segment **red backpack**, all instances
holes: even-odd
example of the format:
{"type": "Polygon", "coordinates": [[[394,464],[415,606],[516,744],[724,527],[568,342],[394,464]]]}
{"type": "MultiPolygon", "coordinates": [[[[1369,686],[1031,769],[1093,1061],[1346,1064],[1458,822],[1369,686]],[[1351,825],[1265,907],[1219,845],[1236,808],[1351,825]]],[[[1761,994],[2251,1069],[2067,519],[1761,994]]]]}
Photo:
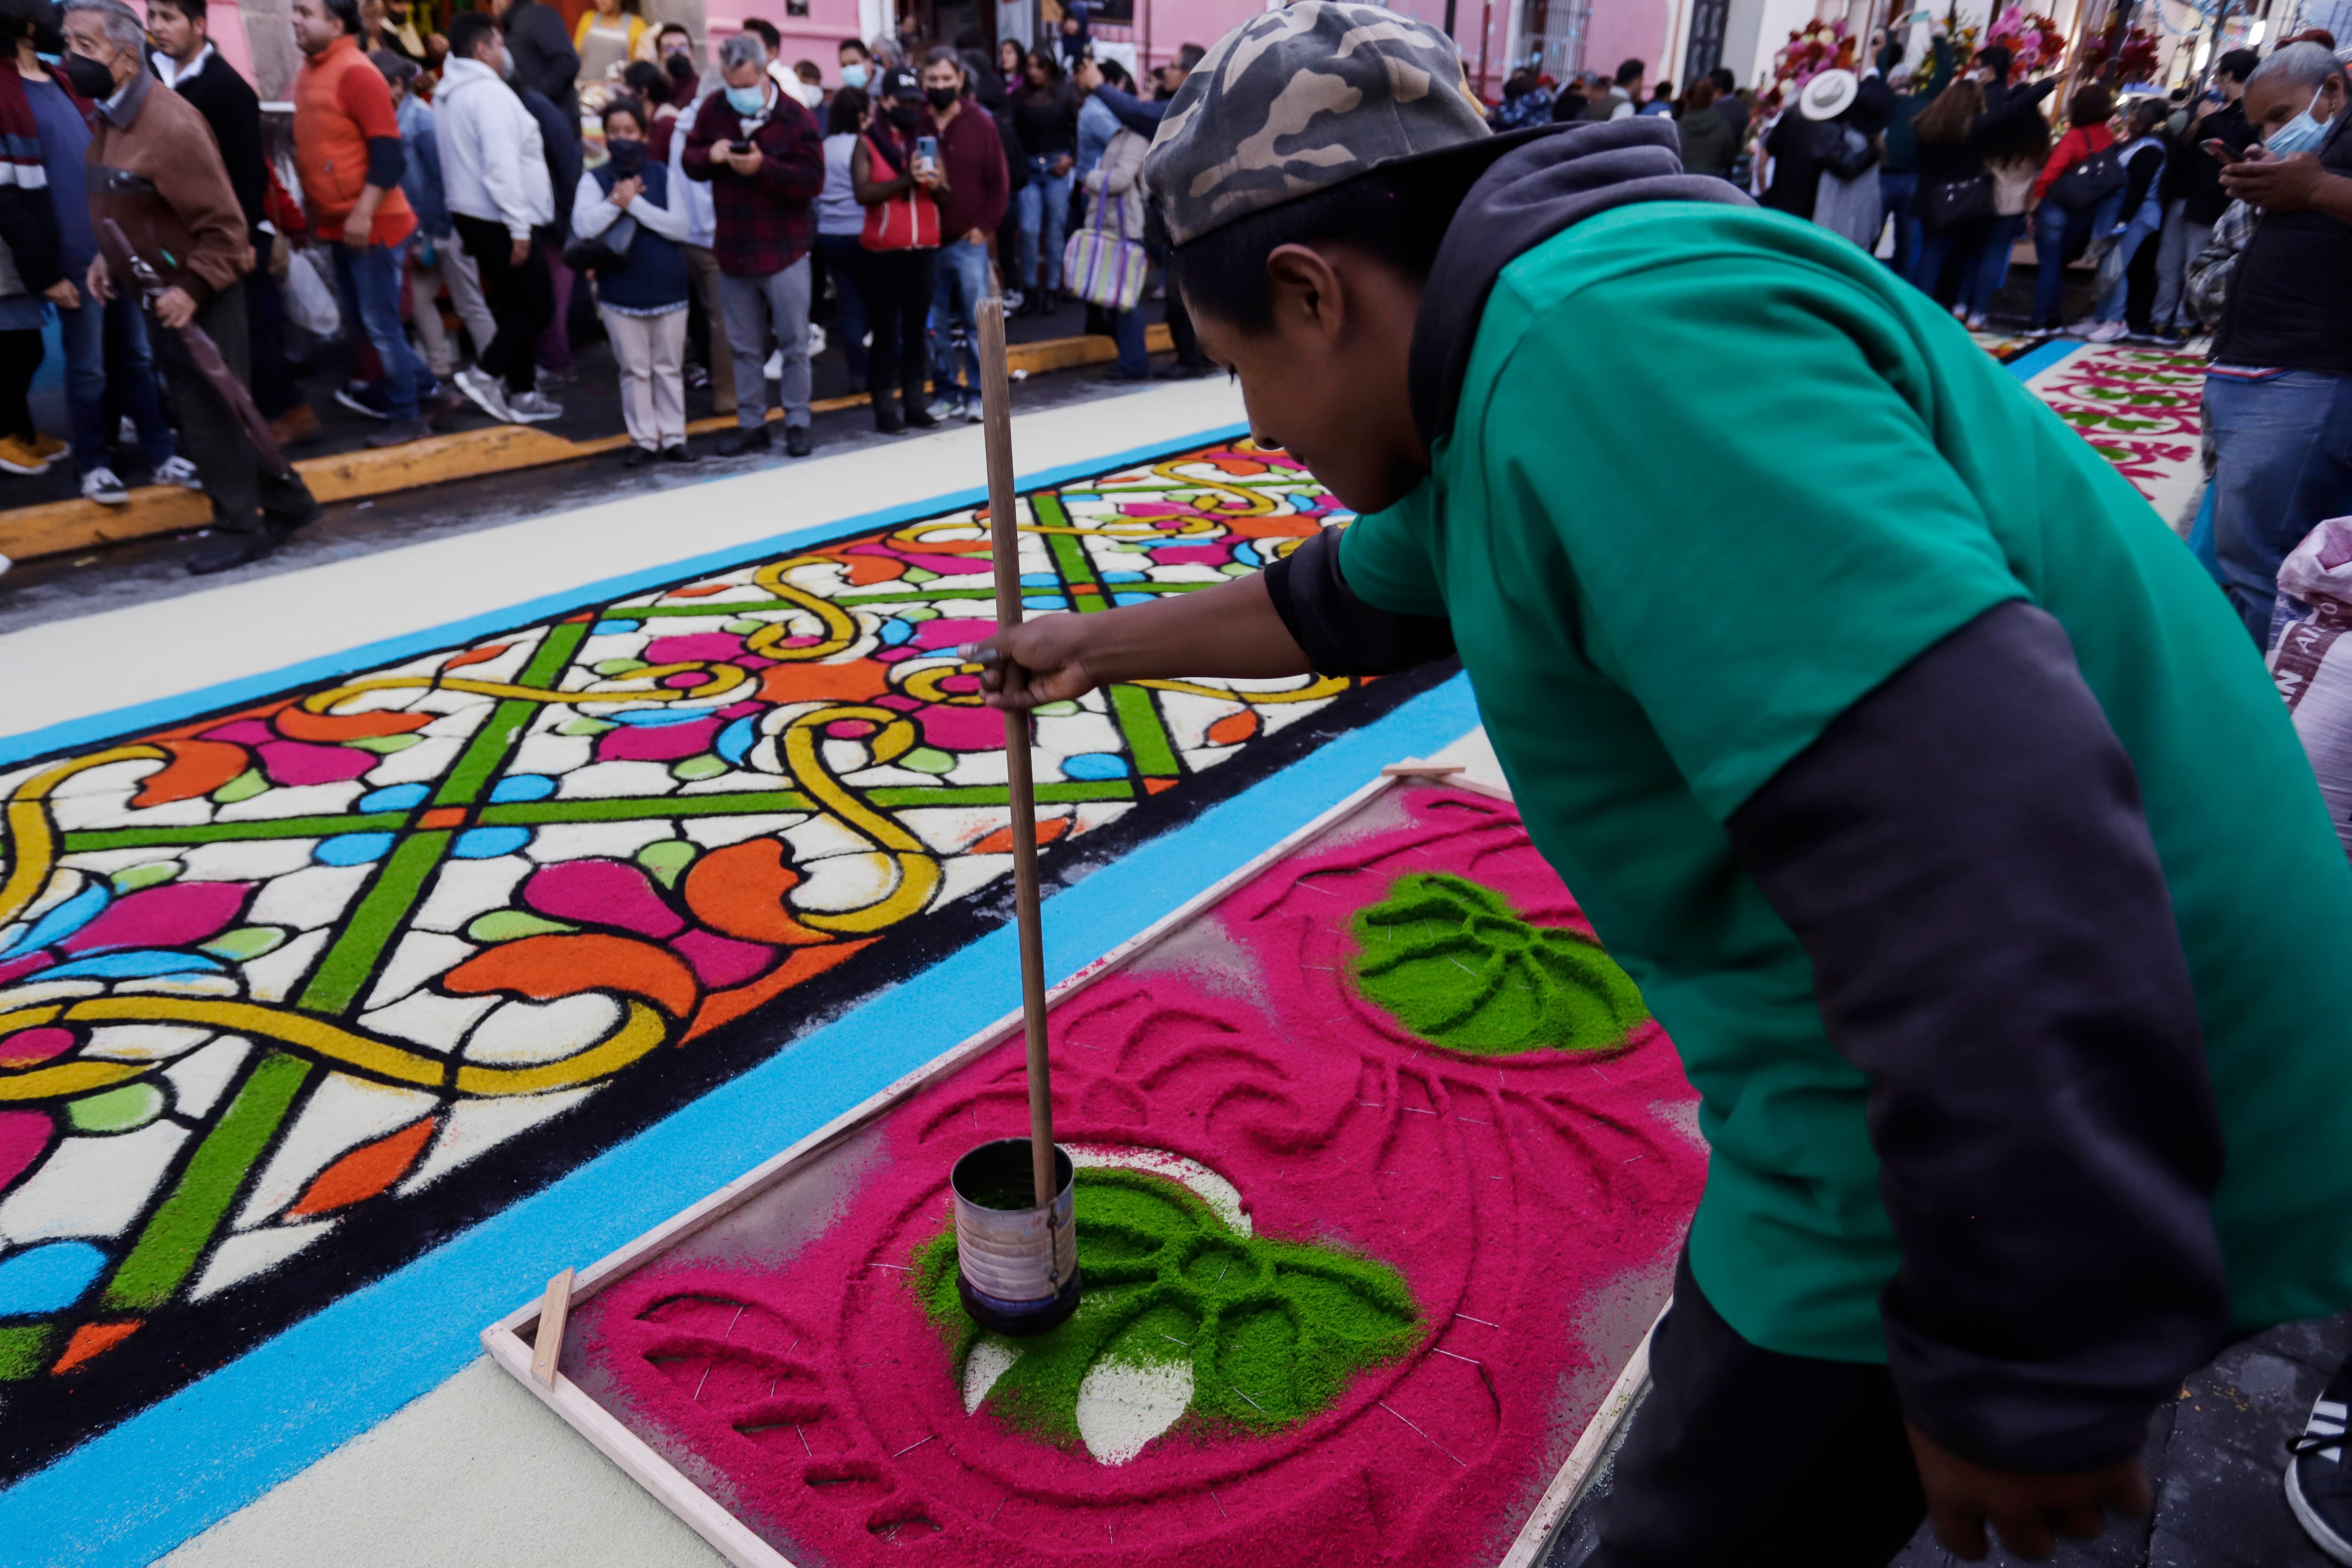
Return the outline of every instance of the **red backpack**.
{"type": "MultiPolygon", "coordinates": [[[[882,203],[866,207],[860,245],[867,250],[884,251],[938,247],[941,241],[939,203],[930,192],[917,184],[882,203]]],[[[866,140],[870,160],[898,175],[908,172],[903,153],[886,142],[868,134],[866,140]]]]}

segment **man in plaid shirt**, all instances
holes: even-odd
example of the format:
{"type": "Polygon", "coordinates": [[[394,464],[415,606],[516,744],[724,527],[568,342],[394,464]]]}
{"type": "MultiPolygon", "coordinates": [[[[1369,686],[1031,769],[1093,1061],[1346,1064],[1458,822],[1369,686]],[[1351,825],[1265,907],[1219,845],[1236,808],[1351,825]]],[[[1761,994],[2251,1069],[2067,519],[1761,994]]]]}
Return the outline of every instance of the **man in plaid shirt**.
{"type": "Polygon", "coordinates": [[[680,161],[688,178],[711,183],[716,230],[713,249],[720,274],[720,304],[735,371],[738,430],[718,448],[723,458],[768,447],[763,369],[770,327],[782,353],[780,401],[784,410],[787,453],[797,458],[811,451],[811,376],[807,344],[815,201],[824,179],[821,133],[810,111],[769,79],[765,47],[755,35],[729,37],[719,50],[724,89],[706,98],[689,132],[680,161]]]}

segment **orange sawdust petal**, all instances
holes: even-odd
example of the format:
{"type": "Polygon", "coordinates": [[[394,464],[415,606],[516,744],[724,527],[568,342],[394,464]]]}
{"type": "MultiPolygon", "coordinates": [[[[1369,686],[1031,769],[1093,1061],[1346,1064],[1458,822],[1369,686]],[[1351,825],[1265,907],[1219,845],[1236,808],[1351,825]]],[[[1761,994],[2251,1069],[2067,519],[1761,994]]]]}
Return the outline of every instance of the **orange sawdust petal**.
{"type": "Polygon", "coordinates": [[[1143,781],[1148,793],[1155,795],[1175,787],[1180,781],[1173,778],[1147,777],[1143,781]]]}
{"type": "Polygon", "coordinates": [[[667,949],[632,938],[603,933],[534,935],[502,943],[457,965],[443,977],[442,987],[455,995],[502,992],[543,1001],[595,991],[614,991],[644,997],[676,1016],[685,1017],[693,1008],[700,989],[687,964],[667,949]]]}
{"type": "Polygon", "coordinates": [[[52,1368],[52,1374],[62,1374],[71,1371],[120,1343],[143,1325],[143,1319],[107,1323],[86,1323],[78,1328],[70,1338],[65,1350],[52,1368]]]}
{"type": "Polygon", "coordinates": [[[736,584],[726,583],[708,583],[668,591],[664,596],[672,599],[692,599],[705,597],[722,592],[736,584]]]}
{"type": "Polygon", "coordinates": [[[822,948],[805,948],[793,952],[782,965],[761,979],[740,987],[714,993],[707,998],[680,1039],[681,1045],[749,1013],[793,986],[824,973],[880,939],[869,938],[822,948]]]}
{"type": "Polygon", "coordinates": [[[830,941],[826,934],[805,927],[790,914],[783,900],[801,878],[783,859],[783,846],[772,838],[756,838],[712,851],[696,860],[686,875],[682,888],[688,907],[702,923],[725,935],[754,942],[796,946],[814,945],[830,941]]]}
{"type": "Polygon", "coordinates": [[[488,661],[506,652],[512,647],[513,643],[500,643],[465,651],[455,656],[441,666],[444,672],[488,661]]]}
{"type": "Polygon", "coordinates": [[[130,805],[137,810],[207,795],[247,770],[251,760],[244,748],[230,742],[192,739],[162,742],[173,759],[163,768],[147,777],[130,805]]]}
{"type": "Polygon", "coordinates": [[[847,581],[851,586],[861,587],[898,580],[905,575],[906,563],[880,556],[850,554],[839,557],[840,563],[845,567],[847,581]]]}
{"type": "Polygon", "coordinates": [[[862,660],[841,664],[782,662],[760,672],[761,697],[771,702],[788,703],[818,700],[858,701],[886,694],[889,690],[886,667],[867,661],[862,660]]]}
{"type": "Polygon", "coordinates": [[[343,715],[313,713],[298,706],[289,706],[277,715],[274,721],[278,732],[293,740],[332,744],[357,739],[377,738],[410,732],[425,727],[436,716],[428,712],[372,711],[343,715]]]}
{"type": "MultiPolygon", "coordinates": [[[[1010,824],[972,844],[968,852],[977,854],[1003,854],[1012,852],[1013,844],[1010,824]]],[[[1066,817],[1053,817],[1040,820],[1035,824],[1037,843],[1042,846],[1059,838],[1068,828],[1071,820],[1066,817]]]]}
{"type": "Polygon", "coordinates": [[[404,1174],[425,1147],[437,1124],[438,1118],[428,1116],[392,1133],[358,1147],[341,1156],[315,1177],[285,1215],[289,1218],[301,1218],[343,1207],[378,1194],[404,1174]]]}
{"type": "Polygon", "coordinates": [[[1205,737],[1209,744],[1218,746],[1233,745],[1242,743],[1255,735],[1259,727],[1258,716],[1253,710],[1244,710],[1216,720],[1206,729],[1205,737]]]}

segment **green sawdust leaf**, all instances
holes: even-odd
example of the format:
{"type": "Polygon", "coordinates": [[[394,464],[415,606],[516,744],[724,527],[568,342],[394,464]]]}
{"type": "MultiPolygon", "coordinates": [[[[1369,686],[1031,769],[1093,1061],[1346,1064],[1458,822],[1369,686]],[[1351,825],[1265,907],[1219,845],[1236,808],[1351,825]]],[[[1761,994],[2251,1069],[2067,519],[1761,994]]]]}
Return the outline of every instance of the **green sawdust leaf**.
{"type": "MultiPolygon", "coordinates": [[[[1423,1335],[1423,1315],[1400,1275],[1381,1263],[1328,1247],[1242,1235],[1181,1184],[1148,1173],[1087,1168],[1076,1173],[1076,1232],[1084,1296],[1074,1317],[1048,1333],[1017,1341],[1022,1354],[992,1386],[985,1404],[1012,1426],[1054,1442],[1076,1441],[1078,1389],[1090,1370],[1106,1359],[1143,1365],[1190,1363],[1194,1393],[1185,1421],[1203,1436],[1223,1428],[1268,1434],[1305,1420],[1335,1404],[1354,1374],[1404,1356],[1423,1335]]],[[[952,1227],[917,1250],[911,1288],[948,1340],[957,1379],[981,1334],[958,1300],[956,1244],[952,1227]]]]}
{"type": "Polygon", "coordinates": [[[1636,985],[1597,943],[1572,931],[1530,924],[1496,891],[1453,875],[1413,872],[1398,879],[1386,900],[1358,911],[1351,924],[1359,951],[1349,968],[1361,994],[1421,1039],[1457,1051],[1497,1056],[1542,1049],[1592,1051],[1616,1048],[1648,1015],[1636,985]]]}

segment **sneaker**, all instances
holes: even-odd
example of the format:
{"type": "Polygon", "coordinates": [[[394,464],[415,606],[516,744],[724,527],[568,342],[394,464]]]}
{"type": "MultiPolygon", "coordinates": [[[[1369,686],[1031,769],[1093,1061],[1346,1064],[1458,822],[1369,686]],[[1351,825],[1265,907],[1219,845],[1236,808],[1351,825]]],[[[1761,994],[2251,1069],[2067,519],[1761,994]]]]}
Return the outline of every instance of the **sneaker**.
{"type": "Polygon", "coordinates": [[[553,420],[563,416],[563,406],[549,398],[542,391],[535,390],[509,396],[506,401],[509,418],[515,422],[532,423],[553,420]]]}
{"type": "Polygon", "coordinates": [[[457,373],[453,379],[458,390],[484,412],[502,422],[515,422],[515,416],[509,409],[501,383],[478,368],[469,368],[457,373]]]}
{"type": "MultiPolygon", "coordinates": [[[[821,325],[812,323],[807,329],[806,353],[811,359],[824,353],[829,341],[825,328],[821,325]]],[[[779,375],[782,369],[779,364],[779,375]]]]}
{"type": "Polygon", "coordinates": [[[389,412],[384,395],[377,384],[354,380],[346,383],[334,393],[336,404],[365,417],[381,420],[389,418],[389,412]]]}
{"type": "Polygon", "coordinates": [[[385,429],[373,433],[366,438],[365,445],[372,449],[383,449],[404,445],[430,437],[433,433],[425,421],[419,419],[390,422],[385,429]]]}
{"type": "Polygon", "coordinates": [[[2105,343],[2116,342],[2125,337],[2128,329],[2123,321],[2097,322],[2080,334],[2087,342],[2095,343],[2105,343]]]}
{"type": "Polygon", "coordinates": [[[40,455],[30,442],[20,437],[11,436],[0,439],[0,470],[17,475],[31,476],[46,472],[49,465],[47,459],[40,455]]]}
{"type": "Polygon", "coordinates": [[[684,385],[690,390],[700,390],[708,387],[710,382],[709,372],[699,363],[687,365],[684,374],[684,385]]]}
{"type": "Polygon", "coordinates": [[[698,457],[682,441],[664,448],[659,455],[662,460],[677,464],[689,464],[698,461],[698,457]]]}
{"type": "Polygon", "coordinates": [[[204,486],[196,467],[184,456],[174,456],[154,468],[152,480],[158,485],[175,485],[193,490],[202,490],[204,486]]]}
{"type": "Polygon", "coordinates": [[[52,437],[36,435],[31,443],[33,450],[45,462],[52,461],[70,451],[69,442],[52,437]]]}
{"type": "Polygon", "coordinates": [[[80,484],[81,495],[87,500],[101,505],[115,506],[128,504],[129,491],[110,468],[100,466],[83,475],[80,484]]]}
{"type": "Polygon", "coordinates": [[[788,456],[793,458],[803,458],[809,456],[813,450],[813,437],[810,426],[788,426],[785,432],[785,449],[788,456]]]}
{"type": "Polygon", "coordinates": [[[959,398],[941,398],[929,404],[927,409],[928,414],[935,424],[964,417],[965,400],[959,398]]]}
{"type": "Polygon", "coordinates": [[[1024,291],[1016,289],[1006,289],[1003,291],[1002,301],[1005,311],[1008,316],[1015,314],[1021,311],[1025,301],[1024,291]]]}
{"type": "Polygon", "coordinates": [[[2304,1433],[2288,1443],[2289,1458],[2283,1479],[2287,1501],[2297,1521],[2325,1554],[2337,1563],[2352,1564],[2352,1473],[2344,1460],[2343,1445],[2348,1415],[2352,1415],[2352,1360],[2337,1368],[2312,1407],[2304,1433]]]}
{"type": "Polygon", "coordinates": [[[298,405],[289,409],[269,426],[272,433],[281,448],[314,437],[320,429],[320,421],[314,411],[307,405],[298,405]]]}
{"type": "Polygon", "coordinates": [[[733,458],[748,452],[770,450],[773,440],[764,424],[754,427],[740,427],[721,440],[718,447],[718,455],[723,458],[733,458]]]}
{"type": "Polygon", "coordinates": [[[1967,330],[1972,332],[1985,331],[1989,325],[1989,319],[1984,313],[1977,313],[1968,317],[1965,323],[1967,330]]]}
{"type": "Polygon", "coordinates": [[[961,418],[968,423],[982,423],[984,417],[984,411],[979,398],[974,397],[961,405],[959,412],[961,418]]]}
{"type": "Polygon", "coordinates": [[[762,374],[764,379],[772,381],[780,381],[782,374],[782,357],[781,348],[772,353],[763,363],[762,374]]]}

